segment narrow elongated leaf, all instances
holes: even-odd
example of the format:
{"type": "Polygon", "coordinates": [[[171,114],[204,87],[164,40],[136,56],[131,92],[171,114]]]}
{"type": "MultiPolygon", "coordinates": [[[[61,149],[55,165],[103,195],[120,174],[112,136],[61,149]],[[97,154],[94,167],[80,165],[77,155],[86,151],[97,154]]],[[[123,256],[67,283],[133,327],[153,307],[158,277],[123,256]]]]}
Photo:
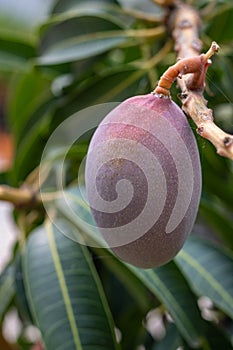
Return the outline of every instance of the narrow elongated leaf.
{"type": "Polygon", "coordinates": [[[125,42],[126,40],[124,35],[121,35],[115,32],[109,32],[107,35],[100,32],[95,35],[83,35],[76,39],[72,40],[67,40],[56,45],[46,51],[38,60],[38,65],[52,65],[81,60],[90,57],[100,54],[113,48],[125,42]]]}
{"type": "Polygon", "coordinates": [[[64,3],[64,0],[58,0],[52,10],[53,13],[56,13],[70,11],[74,9],[78,8],[83,5],[85,6],[87,2],[89,6],[89,7],[93,7],[100,6],[105,4],[106,5],[112,4],[116,4],[116,1],[114,0],[87,0],[79,0],[78,2],[75,0],[66,0],[64,3]]]}
{"type": "Polygon", "coordinates": [[[149,17],[152,20],[158,20],[163,15],[163,11],[161,7],[149,0],[144,0],[143,2],[139,0],[130,0],[132,1],[124,0],[117,0],[122,7],[128,10],[137,11],[142,14],[149,17]]]}
{"type": "MultiPolygon", "coordinates": [[[[104,15],[105,18],[114,23],[119,24],[123,28],[129,27],[133,23],[134,19],[128,15],[118,6],[106,2],[100,1],[94,1],[86,0],[82,1],[76,2],[72,8],[68,8],[64,11],[60,13],[56,13],[49,18],[43,25],[41,28],[41,32],[48,29],[51,25],[71,19],[76,17],[89,16],[93,16],[100,17],[104,15]]],[[[63,4],[67,4],[63,2],[63,4]]]]}
{"type": "MultiPolygon", "coordinates": [[[[40,46],[41,46],[41,55],[38,59],[38,64],[42,64],[49,65],[75,61],[90,57],[104,52],[126,41],[127,37],[124,35],[124,31],[118,31],[123,28],[108,16],[97,16],[99,17],[88,15],[90,16],[82,16],[73,18],[57,24],[48,29],[43,35],[40,46]]],[[[43,33],[46,28],[45,29],[41,28],[43,33]]]]}
{"type": "Polygon", "coordinates": [[[15,140],[18,144],[25,134],[26,131],[33,122],[35,122],[33,115],[37,109],[43,107],[41,106],[53,96],[51,96],[50,87],[51,79],[50,79],[42,74],[33,70],[28,72],[25,74],[18,74],[12,82],[11,87],[11,93],[9,101],[8,110],[8,114],[11,122],[11,126],[14,132],[15,140]]]}
{"type": "Polygon", "coordinates": [[[21,41],[16,39],[2,37],[0,32],[0,71],[25,71],[28,65],[29,59],[36,56],[35,48],[29,43],[21,41]]]}
{"type": "Polygon", "coordinates": [[[219,44],[228,42],[232,42],[233,38],[232,37],[232,28],[233,14],[233,10],[232,1],[231,4],[230,4],[219,10],[214,18],[214,20],[210,21],[207,30],[208,35],[219,43],[219,44]]]}
{"type": "Polygon", "coordinates": [[[179,333],[175,324],[168,324],[166,331],[166,334],[163,340],[161,341],[152,348],[152,350],[176,350],[181,346],[183,345],[183,341],[179,333]]]}
{"type": "Polygon", "coordinates": [[[8,266],[5,270],[0,277],[0,321],[14,295],[15,291],[15,286],[14,282],[15,276],[15,270],[13,266],[8,266]]]}
{"type": "Polygon", "coordinates": [[[143,311],[148,310],[150,303],[148,299],[148,294],[146,291],[145,284],[136,276],[134,272],[133,272],[121,261],[116,257],[108,250],[103,250],[101,251],[95,248],[95,252],[100,255],[103,259],[103,263],[105,263],[107,268],[114,273],[127,289],[133,298],[134,298],[138,305],[143,311]]]}
{"type": "Polygon", "coordinates": [[[46,143],[46,139],[45,137],[51,116],[50,113],[44,114],[42,112],[41,118],[31,129],[27,134],[27,138],[23,138],[22,142],[16,151],[16,157],[14,167],[11,172],[11,179],[16,185],[20,182],[24,180],[29,173],[38,165],[38,159],[40,159],[44,148],[46,143]]]}
{"type": "MultiPolygon", "coordinates": [[[[105,297],[96,272],[86,247],[73,242],[65,237],[53,224],[47,222],[46,226],[38,229],[30,236],[23,255],[23,269],[26,291],[32,313],[35,320],[42,333],[43,338],[47,350],[60,350],[65,348],[67,350],[87,350],[105,350],[118,349],[118,345],[116,344],[112,321],[105,297]]],[[[71,229],[68,223],[64,223],[67,230],[71,229]]]]}
{"type": "Polygon", "coordinates": [[[128,268],[133,271],[138,278],[154,293],[167,308],[171,314],[180,332],[190,345],[195,348],[200,346],[203,333],[203,325],[202,321],[194,296],[190,290],[186,281],[173,261],[163,266],[155,269],[150,269],[146,270],[135,268],[129,265],[128,268]]]}
{"type": "Polygon", "coordinates": [[[28,61],[24,58],[20,56],[17,56],[9,52],[3,51],[1,52],[0,50],[0,71],[3,72],[22,71],[26,71],[28,67],[28,61]]]}
{"type": "MultiPolygon", "coordinates": [[[[102,239],[97,231],[93,217],[90,210],[77,187],[71,188],[65,192],[63,197],[56,201],[54,205],[58,210],[60,216],[73,223],[76,228],[76,236],[71,237],[74,239],[80,240],[80,235],[82,235],[84,240],[88,234],[88,242],[95,242],[96,246],[101,245],[102,239]],[[85,223],[91,224],[91,226],[85,225],[85,223]],[[68,210],[67,204],[68,202],[69,208],[68,210]]],[[[148,295],[145,292],[146,289],[144,285],[127,267],[108,250],[97,248],[94,250],[97,255],[101,256],[101,260],[106,264],[107,269],[112,271],[127,289],[131,295],[136,301],[141,310],[147,310],[149,305],[148,295]]],[[[66,234],[70,234],[67,231],[66,234]]]]}
{"type": "Polygon", "coordinates": [[[187,241],[183,249],[175,259],[182,272],[183,272],[193,290],[199,295],[203,295],[208,297],[223,311],[228,315],[233,318],[233,261],[232,256],[228,255],[222,248],[211,244],[197,237],[190,237],[187,241]]]}
{"type": "Polygon", "coordinates": [[[147,83],[146,79],[146,75],[144,71],[130,68],[130,67],[124,69],[120,70],[113,71],[115,70],[110,71],[99,78],[97,82],[92,82],[92,85],[88,86],[87,89],[80,94],[79,99],[80,99],[79,104],[84,107],[90,105],[90,101],[92,104],[105,103],[111,101],[120,101],[131,96],[135,94],[140,94],[140,83],[143,78],[145,84],[147,83]],[[86,91],[90,91],[90,95],[85,97],[86,91]],[[87,104],[88,98],[89,100],[89,104],[87,104]]]}
{"type": "Polygon", "coordinates": [[[76,112],[84,108],[92,106],[102,103],[121,101],[133,95],[142,93],[144,86],[148,81],[145,72],[142,70],[138,70],[130,68],[129,67],[124,69],[123,69],[109,71],[97,78],[89,81],[85,86],[75,93],[70,94],[70,98],[57,112],[54,116],[54,123],[58,124],[67,117],[76,112]]]}
{"type": "MultiPolygon", "coordinates": [[[[171,314],[180,332],[191,345],[195,347],[200,345],[201,339],[203,332],[203,326],[202,321],[196,302],[195,298],[188,285],[185,279],[175,264],[172,262],[160,268],[147,270],[140,269],[124,263],[120,261],[114,262],[114,258],[109,262],[110,268],[114,268],[114,264],[123,265],[122,268],[115,266],[115,272],[117,269],[119,273],[123,273],[126,268],[132,273],[164,304],[171,314]]],[[[81,231],[85,231],[85,225],[82,225],[82,221],[92,224],[93,219],[89,209],[78,191],[72,191],[73,196],[77,198],[76,201],[74,197],[71,204],[69,201],[70,210],[77,215],[69,216],[64,200],[59,203],[59,211],[63,213],[67,218],[73,220],[77,217],[76,223],[72,221],[81,231]]],[[[88,229],[87,234],[90,238],[91,234],[94,240],[98,239],[98,233],[94,232],[96,226],[92,226],[92,231],[88,229]]],[[[125,275],[129,275],[129,272],[124,272],[125,275]]],[[[68,195],[65,200],[68,201],[68,195]]]]}
{"type": "Polygon", "coordinates": [[[213,195],[215,200],[217,196],[222,202],[225,207],[229,207],[231,211],[233,208],[233,200],[232,202],[233,195],[232,176],[229,170],[226,165],[226,162],[224,158],[218,157],[214,148],[211,144],[206,143],[205,148],[201,153],[202,158],[203,178],[203,191],[206,191],[212,200],[213,195]],[[219,181],[220,178],[223,181],[219,181]],[[217,182],[218,186],[215,186],[217,182]]]}
{"type": "Polygon", "coordinates": [[[24,322],[32,324],[33,322],[32,316],[29,307],[26,295],[24,283],[22,268],[22,259],[20,255],[17,258],[16,263],[15,284],[16,303],[18,310],[20,316],[24,322]]]}
{"type": "MultiPolygon", "coordinates": [[[[128,267],[119,260],[107,249],[91,248],[98,257],[96,260],[101,266],[101,275],[114,317],[123,335],[122,340],[122,348],[130,349],[139,344],[140,337],[145,331],[144,327],[142,327],[142,320],[150,309],[156,306],[156,299],[151,297],[150,293],[142,281],[137,278],[132,271],[129,270],[128,267]],[[103,278],[104,267],[101,265],[105,265],[106,271],[104,274],[105,278],[108,271],[107,280],[103,278]],[[130,328],[128,326],[130,322],[130,328]]],[[[80,198],[72,196],[77,208],[73,204],[69,211],[67,210],[65,203],[70,197],[66,194],[63,200],[59,201],[59,217],[63,217],[70,221],[74,222],[76,229],[76,237],[81,235],[86,239],[85,224],[83,229],[83,224],[82,220],[91,224],[94,223],[91,214],[81,196],[80,198]],[[77,215],[69,215],[71,211],[77,215]],[[74,221],[76,217],[77,221],[74,221]]],[[[88,233],[88,236],[93,235],[96,237],[95,233],[88,233]]],[[[77,193],[77,189],[74,189],[73,193],[77,193]]]]}
{"type": "Polygon", "coordinates": [[[217,206],[216,208],[213,204],[214,203],[206,202],[203,200],[200,205],[199,210],[200,214],[206,221],[211,228],[213,228],[220,238],[228,247],[229,248],[233,249],[233,234],[232,236],[233,228],[233,222],[229,219],[224,211],[217,210],[217,206]]]}

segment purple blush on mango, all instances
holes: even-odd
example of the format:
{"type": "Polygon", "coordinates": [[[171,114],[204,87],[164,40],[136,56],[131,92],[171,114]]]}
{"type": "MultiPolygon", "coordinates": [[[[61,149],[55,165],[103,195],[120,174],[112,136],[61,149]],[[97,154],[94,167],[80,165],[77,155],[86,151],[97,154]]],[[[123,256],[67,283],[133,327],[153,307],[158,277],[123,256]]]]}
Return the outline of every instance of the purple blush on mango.
{"type": "Polygon", "coordinates": [[[193,134],[186,117],[180,108],[168,98],[150,94],[130,98],[123,102],[107,115],[100,124],[93,137],[90,144],[87,157],[85,174],[87,195],[91,209],[97,225],[105,240],[118,257],[127,262],[142,268],[150,268],[162,265],[169,261],[179,252],[192,229],[197,215],[201,192],[201,171],[198,148],[193,134]]]}

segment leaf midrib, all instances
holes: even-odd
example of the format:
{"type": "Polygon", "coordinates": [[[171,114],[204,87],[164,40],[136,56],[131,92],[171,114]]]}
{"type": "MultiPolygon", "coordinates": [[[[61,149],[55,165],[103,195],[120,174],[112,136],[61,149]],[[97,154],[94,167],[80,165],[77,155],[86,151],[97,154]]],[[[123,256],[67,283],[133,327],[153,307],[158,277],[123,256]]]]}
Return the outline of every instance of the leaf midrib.
{"type": "MultiPolygon", "coordinates": [[[[0,300],[3,300],[3,297],[6,293],[12,286],[14,282],[14,278],[13,280],[12,276],[8,276],[5,280],[3,284],[0,289],[0,300]]],[[[1,315],[1,306],[0,308],[0,317],[1,315]]],[[[8,293],[7,294],[8,296],[8,293]]]]}
{"type": "MultiPolygon", "coordinates": [[[[153,271],[151,274],[150,272],[150,276],[153,282],[154,280],[155,282],[155,283],[160,290],[160,292],[164,295],[167,300],[170,300],[170,304],[172,304],[174,308],[175,309],[176,309],[178,314],[182,315],[184,321],[187,326],[186,328],[184,327],[183,327],[183,323],[180,323],[180,329],[182,326],[183,330],[183,332],[187,334],[190,339],[190,334],[188,334],[187,329],[188,327],[192,333],[195,334],[196,334],[197,339],[195,341],[192,339],[193,342],[196,346],[196,341],[199,341],[199,338],[195,329],[186,316],[182,309],[176,301],[176,300],[171,293],[168,293],[168,291],[165,285],[163,284],[158,276],[157,277],[153,271]]],[[[150,284],[148,284],[146,279],[144,279],[144,283],[151,289],[151,288],[150,284]]],[[[173,313],[172,310],[168,310],[172,313],[173,313]]],[[[159,294],[159,299],[161,299],[160,295],[159,294]]],[[[144,276],[142,275],[141,275],[142,277],[144,276]]],[[[164,302],[164,300],[161,301],[164,302]]]]}
{"type": "Polygon", "coordinates": [[[80,338],[79,332],[76,326],[75,318],[72,307],[68,291],[66,284],[65,278],[62,267],[55,241],[54,234],[51,223],[47,222],[45,226],[46,226],[48,235],[48,241],[50,248],[55,269],[57,274],[58,280],[63,298],[69,322],[75,345],[77,350],[83,350],[80,338]]]}
{"type": "Polygon", "coordinates": [[[193,258],[193,257],[182,250],[179,255],[180,258],[184,260],[187,264],[191,266],[200,273],[201,276],[213,286],[214,290],[218,292],[219,295],[221,295],[222,299],[226,301],[229,305],[233,305],[233,299],[226,291],[218,281],[201,265],[199,264],[197,260],[193,258]]]}

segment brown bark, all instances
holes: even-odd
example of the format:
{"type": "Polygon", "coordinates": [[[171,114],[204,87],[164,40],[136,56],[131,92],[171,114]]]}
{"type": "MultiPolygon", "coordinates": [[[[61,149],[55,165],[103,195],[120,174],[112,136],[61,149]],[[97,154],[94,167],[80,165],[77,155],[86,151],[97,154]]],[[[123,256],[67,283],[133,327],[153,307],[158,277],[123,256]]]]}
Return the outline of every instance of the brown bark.
{"type": "Polygon", "coordinates": [[[42,203],[42,202],[40,194],[38,192],[34,192],[31,188],[16,188],[10,187],[6,185],[0,185],[0,200],[9,202],[16,206],[16,207],[29,208],[33,208],[43,204],[42,203]]]}
{"type": "MultiPolygon", "coordinates": [[[[205,76],[208,65],[212,63],[207,57],[213,54],[211,51],[217,51],[217,48],[213,46],[206,54],[207,60],[201,63],[196,62],[205,56],[201,55],[202,43],[199,37],[199,32],[201,25],[201,20],[198,12],[193,8],[181,2],[176,1],[172,1],[174,6],[171,10],[168,20],[168,26],[174,40],[174,48],[177,53],[178,58],[178,62],[167,70],[161,78],[160,83],[160,87],[166,90],[156,88],[156,92],[161,94],[168,95],[166,91],[169,87],[176,77],[178,77],[177,82],[181,90],[181,96],[182,108],[187,115],[193,119],[197,127],[197,132],[203,137],[209,140],[217,149],[217,153],[230,159],[233,160],[233,135],[226,133],[215,124],[212,110],[207,107],[207,102],[203,96],[203,92],[205,85],[205,76]],[[197,68],[196,73],[194,68],[197,68]],[[192,64],[197,66],[191,66],[192,64]]],[[[166,0],[163,4],[166,5],[166,0]]]]}

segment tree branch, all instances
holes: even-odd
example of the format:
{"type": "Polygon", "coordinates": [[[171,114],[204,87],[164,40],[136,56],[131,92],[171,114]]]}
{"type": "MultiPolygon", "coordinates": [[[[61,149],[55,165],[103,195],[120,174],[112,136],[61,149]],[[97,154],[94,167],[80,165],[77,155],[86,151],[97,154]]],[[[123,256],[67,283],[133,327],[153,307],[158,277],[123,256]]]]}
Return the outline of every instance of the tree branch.
{"type": "Polygon", "coordinates": [[[57,199],[61,198],[63,196],[63,192],[61,191],[41,193],[39,189],[29,185],[24,184],[21,188],[15,188],[5,185],[0,185],[0,201],[5,201],[11,203],[19,209],[41,209],[44,202],[52,202],[57,199]]]}
{"type": "MultiPolygon", "coordinates": [[[[202,43],[199,38],[199,32],[201,25],[201,20],[197,11],[191,7],[182,3],[177,2],[176,6],[171,10],[168,22],[168,27],[172,34],[175,44],[175,50],[178,56],[178,62],[167,70],[161,78],[159,84],[160,88],[164,88],[164,90],[156,88],[154,92],[165,95],[168,95],[167,91],[176,77],[178,77],[177,82],[181,90],[181,96],[182,108],[187,115],[191,117],[197,126],[197,132],[203,137],[209,140],[217,148],[217,153],[228,158],[233,160],[233,135],[227,134],[216,125],[214,121],[212,110],[207,107],[207,102],[203,96],[203,92],[205,85],[205,77],[207,68],[211,62],[209,59],[212,55],[214,51],[218,51],[218,47],[214,42],[210,50],[204,55],[199,55],[202,48],[202,43]]],[[[164,4],[168,2],[164,1],[164,4]]]]}
{"type": "Polygon", "coordinates": [[[0,200],[9,202],[16,206],[17,207],[34,207],[42,204],[41,200],[41,196],[37,193],[26,187],[24,188],[14,188],[4,185],[0,185],[0,200]]]}

